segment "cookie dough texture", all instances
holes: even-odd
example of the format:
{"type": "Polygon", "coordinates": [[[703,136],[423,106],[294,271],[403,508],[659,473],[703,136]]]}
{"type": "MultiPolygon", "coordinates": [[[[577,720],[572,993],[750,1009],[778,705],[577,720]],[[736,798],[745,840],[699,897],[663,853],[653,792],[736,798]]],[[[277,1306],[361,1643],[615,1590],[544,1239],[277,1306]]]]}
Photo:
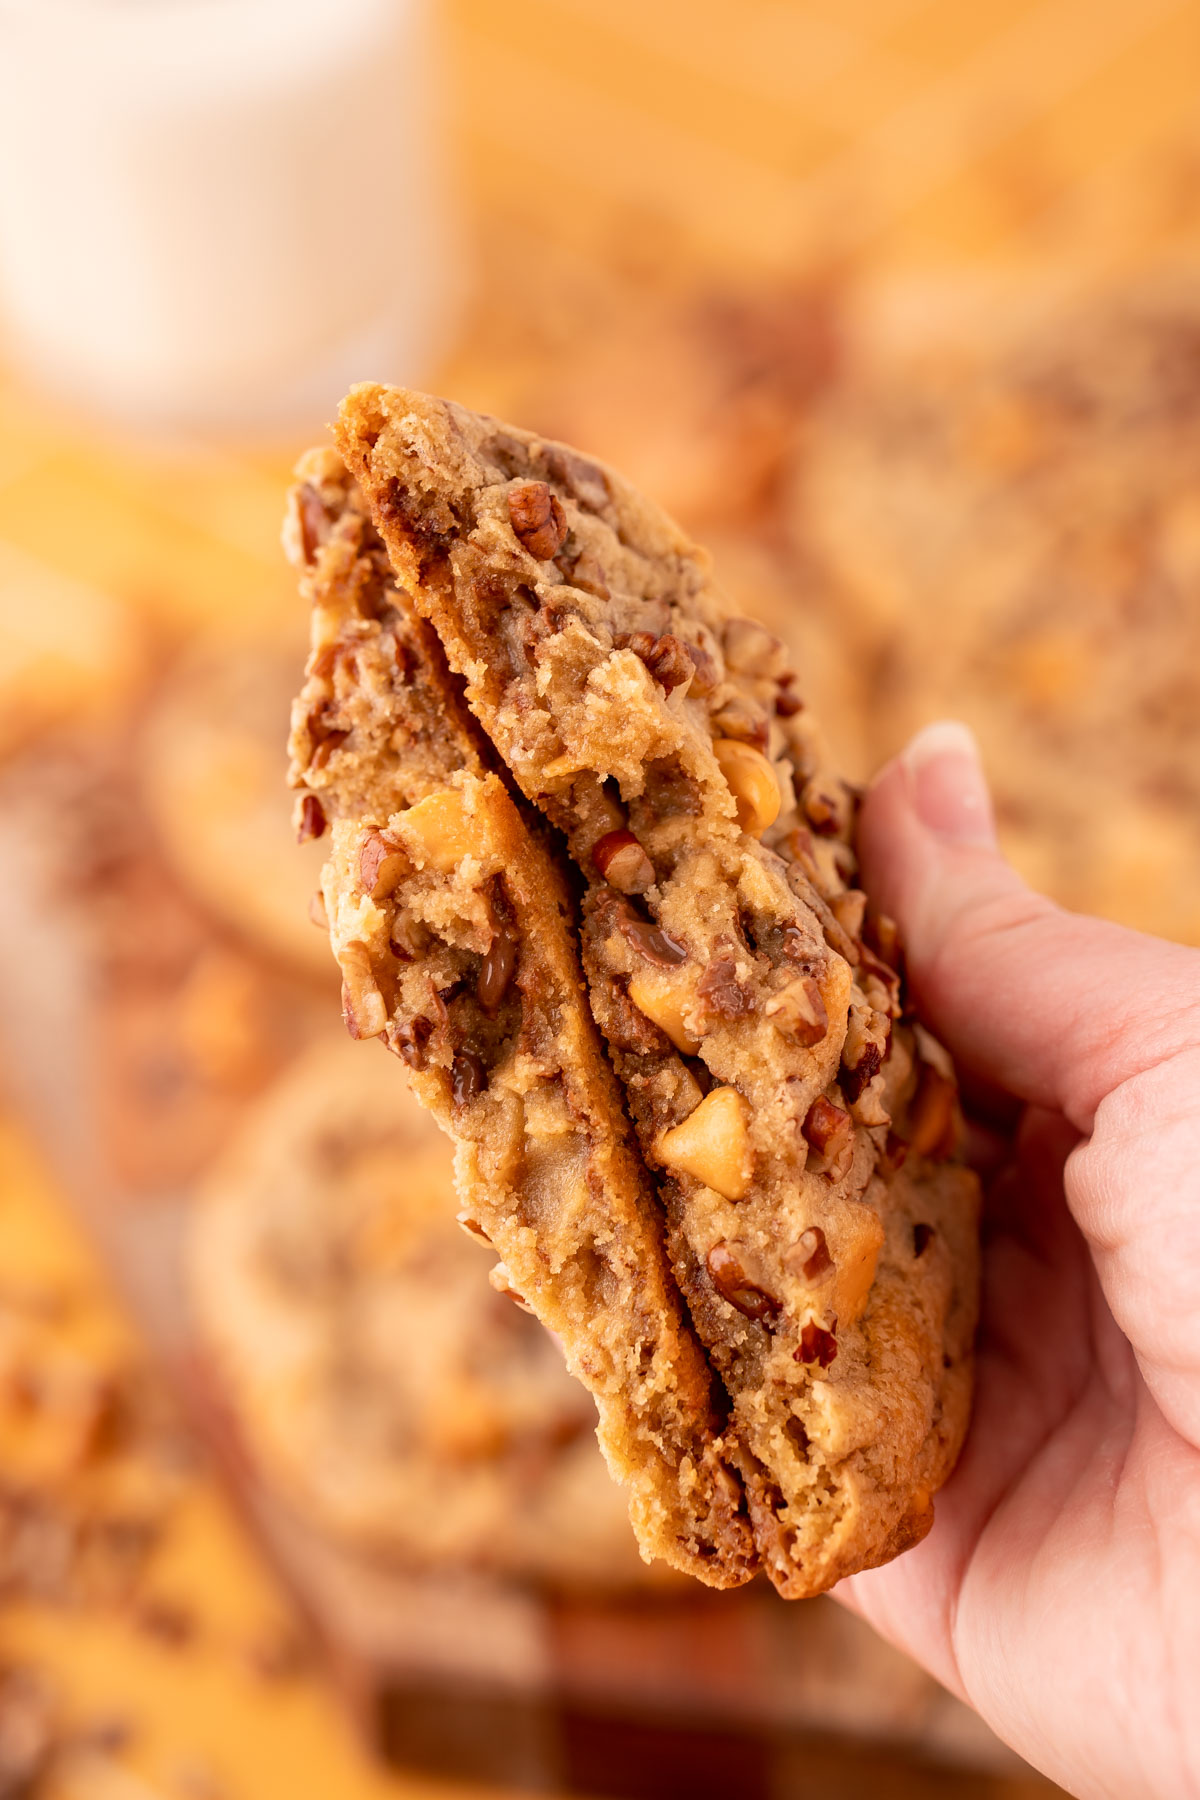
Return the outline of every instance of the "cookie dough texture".
{"type": "Polygon", "coordinates": [[[655,1579],[638,1554],[619,1489],[609,1480],[595,1443],[596,1408],[566,1372],[559,1348],[534,1319],[487,1285],[487,1255],[455,1226],[450,1146],[425,1112],[403,1093],[390,1066],[335,1041],[308,1051],[260,1104],[205,1188],[193,1227],[190,1267],[202,1334],[239,1432],[272,1488],[321,1529],[357,1553],[414,1568],[472,1568],[570,1586],[627,1587],[655,1579]]]}
{"type": "MultiPolygon", "coordinates": [[[[660,511],[609,471],[563,447],[406,390],[362,387],[344,403],[337,438],[410,606],[432,625],[488,745],[535,808],[563,835],[582,895],[581,951],[593,1013],[606,1038],[652,1184],[636,1201],[728,1414],[714,1441],[722,1481],[753,1544],[708,1560],[705,1577],[729,1584],[762,1567],[785,1595],[805,1595],[898,1552],[929,1528],[932,1494],[952,1466],[966,1421],[975,1299],[975,1183],[954,1159],[959,1124],[946,1054],[905,1015],[891,926],[870,916],[854,875],[854,794],[838,777],[798,695],[782,644],[759,625],[730,613],[705,558],[660,511]]],[[[594,1318],[630,1319],[631,1289],[604,1283],[579,1297],[594,1318]]],[[[534,1215],[532,1275],[555,1253],[534,1215]]],[[[594,1190],[581,1199],[580,1222],[594,1231],[603,1211],[594,1190]]],[[[332,893],[352,891],[352,869],[335,856],[332,893]]],[[[389,826],[387,844],[408,863],[414,853],[402,830],[389,826]]],[[[481,968],[495,923],[471,944],[481,968]]],[[[293,778],[309,782],[301,741],[293,778]]]]}

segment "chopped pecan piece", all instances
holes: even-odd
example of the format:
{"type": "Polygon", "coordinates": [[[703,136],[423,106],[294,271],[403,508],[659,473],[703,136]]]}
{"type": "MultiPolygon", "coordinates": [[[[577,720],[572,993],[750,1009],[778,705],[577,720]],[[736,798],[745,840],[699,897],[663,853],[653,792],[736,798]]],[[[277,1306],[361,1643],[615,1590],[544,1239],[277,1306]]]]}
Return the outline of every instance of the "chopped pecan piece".
{"type": "Polygon", "coordinates": [[[864,936],[865,943],[890,970],[898,970],[900,966],[900,947],[898,926],[891,917],[868,907],[865,923],[864,936]]]}
{"type": "Polygon", "coordinates": [[[906,1141],[893,1130],[889,1129],[882,1152],[878,1153],[878,1162],[885,1173],[894,1174],[902,1167],[906,1159],[909,1147],[906,1141]]]}
{"type": "Polygon", "coordinates": [[[602,878],[621,893],[629,895],[645,892],[654,882],[654,871],[652,863],[636,836],[625,827],[607,833],[595,845],[592,852],[593,861],[602,878]]]}
{"type": "Polygon", "coordinates": [[[696,667],[690,645],[671,633],[656,635],[647,631],[640,631],[630,634],[619,634],[614,641],[617,648],[629,648],[642,661],[655,681],[668,693],[692,680],[696,667]]]}
{"type": "Polygon", "coordinates": [[[567,522],[561,503],[545,482],[529,481],[513,487],[508,496],[509,517],[516,536],[528,553],[538,561],[547,561],[556,556],[567,536],[567,522]]]}
{"type": "Polygon", "coordinates": [[[364,891],[376,900],[391,894],[409,868],[408,859],[396,843],[385,834],[377,830],[370,830],[365,835],[360,846],[358,864],[359,880],[364,891]]]}
{"type": "Polygon", "coordinates": [[[421,1015],[417,1015],[410,1021],[401,1022],[388,1029],[388,1047],[393,1049],[409,1067],[418,1070],[425,1066],[425,1047],[434,1029],[432,1021],[421,1015]]]}
{"type": "Polygon", "coordinates": [[[317,550],[324,541],[327,534],[330,521],[318,489],[306,481],[298,488],[297,509],[302,553],[305,563],[310,565],[315,561],[317,550]]]}
{"type": "Polygon", "coordinates": [[[720,682],[720,672],[716,659],[702,644],[689,640],[687,647],[694,666],[694,671],[689,696],[693,698],[706,697],[714,692],[720,682]]]}
{"type": "Polygon", "coordinates": [[[861,890],[852,888],[841,894],[837,895],[829,902],[831,910],[841,926],[851,938],[858,938],[861,934],[866,908],[866,894],[861,890]]]}
{"type": "Polygon", "coordinates": [[[312,711],[307,721],[307,727],[313,747],[309,762],[309,769],[317,771],[325,767],[333,753],[349,737],[349,727],[340,724],[332,702],[326,701],[312,711]]]}
{"type": "Polygon", "coordinates": [[[805,814],[813,828],[822,836],[840,836],[848,830],[850,823],[849,801],[843,784],[833,778],[824,779],[818,776],[811,779],[806,783],[801,796],[801,803],[805,814]]]}
{"type": "Polygon", "coordinates": [[[745,1316],[759,1323],[768,1324],[777,1319],[782,1310],[782,1304],[777,1298],[749,1278],[739,1254],[727,1243],[723,1241],[713,1246],[706,1258],[709,1273],[718,1291],[725,1300],[745,1316]]]}
{"type": "Polygon", "coordinates": [[[891,1021],[887,1014],[856,1003],[850,1006],[843,1050],[843,1072],[841,1080],[843,1091],[850,1102],[856,1102],[868,1084],[880,1071],[890,1043],[891,1021]]]}
{"type": "Polygon", "coordinates": [[[833,1270],[834,1264],[828,1249],[825,1233],[820,1227],[812,1226],[805,1229],[797,1240],[785,1254],[784,1261],[789,1268],[803,1275],[806,1280],[813,1282],[819,1280],[833,1270]]]}
{"type": "Polygon", "coordinates": [[[347,1030],[352,1039],[360,1039],[378,1036],[384,1031],[387,1021],[383,998],[375,982],[370,955],[365,944],[354,942],[343,947],[338,958],[342,973],[342,1011],[347,1030]]]}
{"type": "Polygon", "coordinates": [[[562,557],[556,559],[557,564],[569,584],[602,600],[611,598],[605,569],[596,556],[587,550],[573,559],[562,557]]]}
{"type": "Polygon", "coordinates": [[[824,1171],[838,1181],[846,1174],[855,1150],[855,1123],[846,1111],[821,1095],[813,1102],[804,1121],[804,1136],[824,1165],[824,1171]]]}
{"type": "Polygon", "coordinates": [[[514,1284],[506,1264],[499,1260],[489,1272],[489,1284],[497,1293],[511,1300],[525,1312],[532,1313],[532,1309],[514,1284]]]}
{"type": "Polygon", "coordinates": [[[544,465],[553,478],[568,490],[573,497],[586,509],[598,513],[608,504],[610,497],[608,478],[602,467],[579,453],[564,446],[552,445],[544,449],[544,465]]]}
{"type": "Polygon", "coordinates": [[[748,618],[735,617],[728,620],[724,626],[723,644],[726,663],[731,670],[750,677],[779,678],[786,669],[787,651],[782,641],[757,622],[748,618]]]}
{"type": "Polygon", "coordinates": [[[298,844],[321,838],[326,829],[327,823],[323,807],[318,797],[313,794],[305,794],[299,802],[297,813],[296,835],[298,844]]]}
{"type": "Polygon", "coordinates": [[[828,1028],[828,1017],[820,987],[812,975],[802,974],[773,996],[765,1005],[764,1013],[781,1033],[803,1047],[812,1047],[823,1040],[828,1028]]]}
{"type": "Polygon", "coordinates": [[[765,709],[742,695],[735,695],[712,716],[713,731],[722,738],[747,742],[762,752],[766,750],[769,738],[769,720],[765,709]]]}
{"type": "Polygon", "coordinates": [[[739,981],[734,957],[716,957],[704,972],[697,983],[696,994],[703,1002],[708,1013],[730,1020],[747,1016],[755,1010],[754,992],[739,981]]]}
{"type": "Polygon", "coordinates": [[[828,1367],[837,1356],[836,1319],[831,1322],[831,1329],[826,1329],[810,1320],[802,1328],[799,1348],[792,1353],[795,1361],[808,1364],[816,1363],[822,1368],[828,1367]]]}

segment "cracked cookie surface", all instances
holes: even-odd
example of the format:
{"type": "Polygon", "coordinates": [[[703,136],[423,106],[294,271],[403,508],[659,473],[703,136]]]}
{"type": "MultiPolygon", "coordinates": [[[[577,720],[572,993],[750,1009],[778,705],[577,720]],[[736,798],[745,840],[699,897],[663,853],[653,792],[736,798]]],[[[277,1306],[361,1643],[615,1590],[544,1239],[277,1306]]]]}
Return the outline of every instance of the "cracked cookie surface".
{"type": "Polygon", "coordinates": [[[300,835],[330,836],[322,899],[343,981],[344,1016],[353,1038],[379,1037],[407,1070],[414,1091],[452,1138],[463,1224],[490,1242],[502,1260],[492,1279],[520,1294],[562,1341],[568,1365],[596,1397],[601,1447],[627,1493],[634,1526],[644,1550],[720,1586],[747,1580],[757,1565],[742,1484],[756,1469],[736,1430],[726,1430],[727,1401],[707,1364],[669,1273],[655,1196],[623,1115],[617,1085],[586,1002],[564,883],[535,823],[520,814],[459,694],[431,631],[410,612],[351,480],[333,452],[315,452],[302,463],[286,536],[313,608],[312,653],[293,717],[292,770],[300,835]]]}
{"type": "Polygon", "coordinates": [[[563,833],[584,888],[583,951],[594,1014],[606,1038],[658,1193],[674,1280],[730,1402],[736,1429],[764,1474],[746,1483],[757,1553],[781,1592],[802,1596],[895,1553],[929,1528],[932,1494],[952,1466],[966,1424],[976,1287],[976,1182],[955,1160],[959,1110],[946,1054],[906,1014],[891,925],[871,915],[855,876],[855,794],[835,775],[777,638],[726,606],[704,553],[621,478],[565,447],[410,391],[365,386],[344,402],[336,436],[407,594],[437,632],[474,713],[525,796],[563,833]]]}

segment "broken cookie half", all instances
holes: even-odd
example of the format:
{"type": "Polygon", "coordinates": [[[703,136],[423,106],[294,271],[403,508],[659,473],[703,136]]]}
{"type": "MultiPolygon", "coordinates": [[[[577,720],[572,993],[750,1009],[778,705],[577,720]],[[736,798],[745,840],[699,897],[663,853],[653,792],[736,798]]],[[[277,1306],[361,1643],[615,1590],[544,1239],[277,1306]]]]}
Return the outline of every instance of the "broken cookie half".
{"type": "MultiPolygon", "coordinates": [[[[702,1560],[705,1579],[735,1581],[760,1565],[787,1596],[811,1594],[916,1542],[932,1520],[931,1496],[952,1467],[966,1425],[977,1280],[975,1180],[955,1160],[959,1130],[954,1080],[944,1051],[906,1016],[892,927],[871,915],[855,879],[853,792],[837,778],[798,695],[782,644],[753,621],[734,615],[714,585],[707,559],[663,513],[609,471],[570,450],[426,396],[373,386],[356,389],[342,408],[337,440],[407,603],[433,628],[480,728],[478,757],[495,759],[548,822],[583,894],[580,944],[594,1018],[605,1036],[648,1176],[631,1199],[678,1310],[681,1342],[699,1350],[713,1399],[696,1429],[714,1454],[697,1475],[727,1493],[753,1547],[702,1560]]],[[[603,1280],[577,1292],[592,1333],[634,1342],[639,1328],[633,1287],[603,1280]]],[[[561,1252],[536,1205],[520,1218],[529,1254],[515,1285],[551,1325],[536,1281],[553,1283],[561,1252]]],[[[327,885],[340,959],[351,941],[340,923],[353,875],[337,845],[327,885]]],[[[310,480],[296,502],[303,556],[320,532],[321,483],[310,480]]],[[[593,1184],[579,1190],[579,1218],[602,1237],[609,1198],[593,1184]]],[[[294,777],[316,788],[305,724],[299,714],[294,777]]],[[[479,860],[473,819],[454,847],[454,876],[479,860]]],[[[439,986],[448,974],[424,942],[410,946],[414,964],[439,986]]],[[[347,777],[343,808],[353,818],[362,774],[347,777]]],[[[488,954],[486,920],[469,950],[488,954]]],[[[564,972],[575,953],[564,925],[564,972]]],[[[502,1026],[487,1044],[508,1047],[502,1026]]]]}
{"type": "Polygon", "coordinates": [[[707,1580],[728,1586],[749,1578],[756,1565],[744,1485],[763,1478],[727,1422],[728,1402],[708,1365],[670,1275],[650,1183],[623,1115],[619,1091],[585,1000],[564,881],[535,823],[519,812],[429,630],[411,611],[351,480],[333,451],[317,451],[300,465],[286,536],[312,607],[312,647],[290,739],[300,835],[330,835],[320,903],[343,979],[343,1016],[352,1038],[378,1038],[404,1065],[416,1094],[454,1141],[461,1224],[499,1253],[492,1284],[521,1296],[562,1340],[569,1367],[596,1396],[601,1444],[614,1475],[626,1485],[634,1527],[645,1550],[707,1580]]]}

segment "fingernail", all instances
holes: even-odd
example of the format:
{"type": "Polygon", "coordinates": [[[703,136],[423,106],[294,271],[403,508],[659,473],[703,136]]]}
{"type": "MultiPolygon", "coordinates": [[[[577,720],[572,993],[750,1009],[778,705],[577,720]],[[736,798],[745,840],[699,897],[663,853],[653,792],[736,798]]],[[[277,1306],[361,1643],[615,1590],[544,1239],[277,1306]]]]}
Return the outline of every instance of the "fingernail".
{"type": "Polygon", "coordinates": [[[974,736],[965,724],[950,720],[933,723],[918,733],[903,753],[902,762],[907,771],[914,808],[921,822],[940,839],[954,844],[993,848],[996,842],[992,804],[974,736]]]}

